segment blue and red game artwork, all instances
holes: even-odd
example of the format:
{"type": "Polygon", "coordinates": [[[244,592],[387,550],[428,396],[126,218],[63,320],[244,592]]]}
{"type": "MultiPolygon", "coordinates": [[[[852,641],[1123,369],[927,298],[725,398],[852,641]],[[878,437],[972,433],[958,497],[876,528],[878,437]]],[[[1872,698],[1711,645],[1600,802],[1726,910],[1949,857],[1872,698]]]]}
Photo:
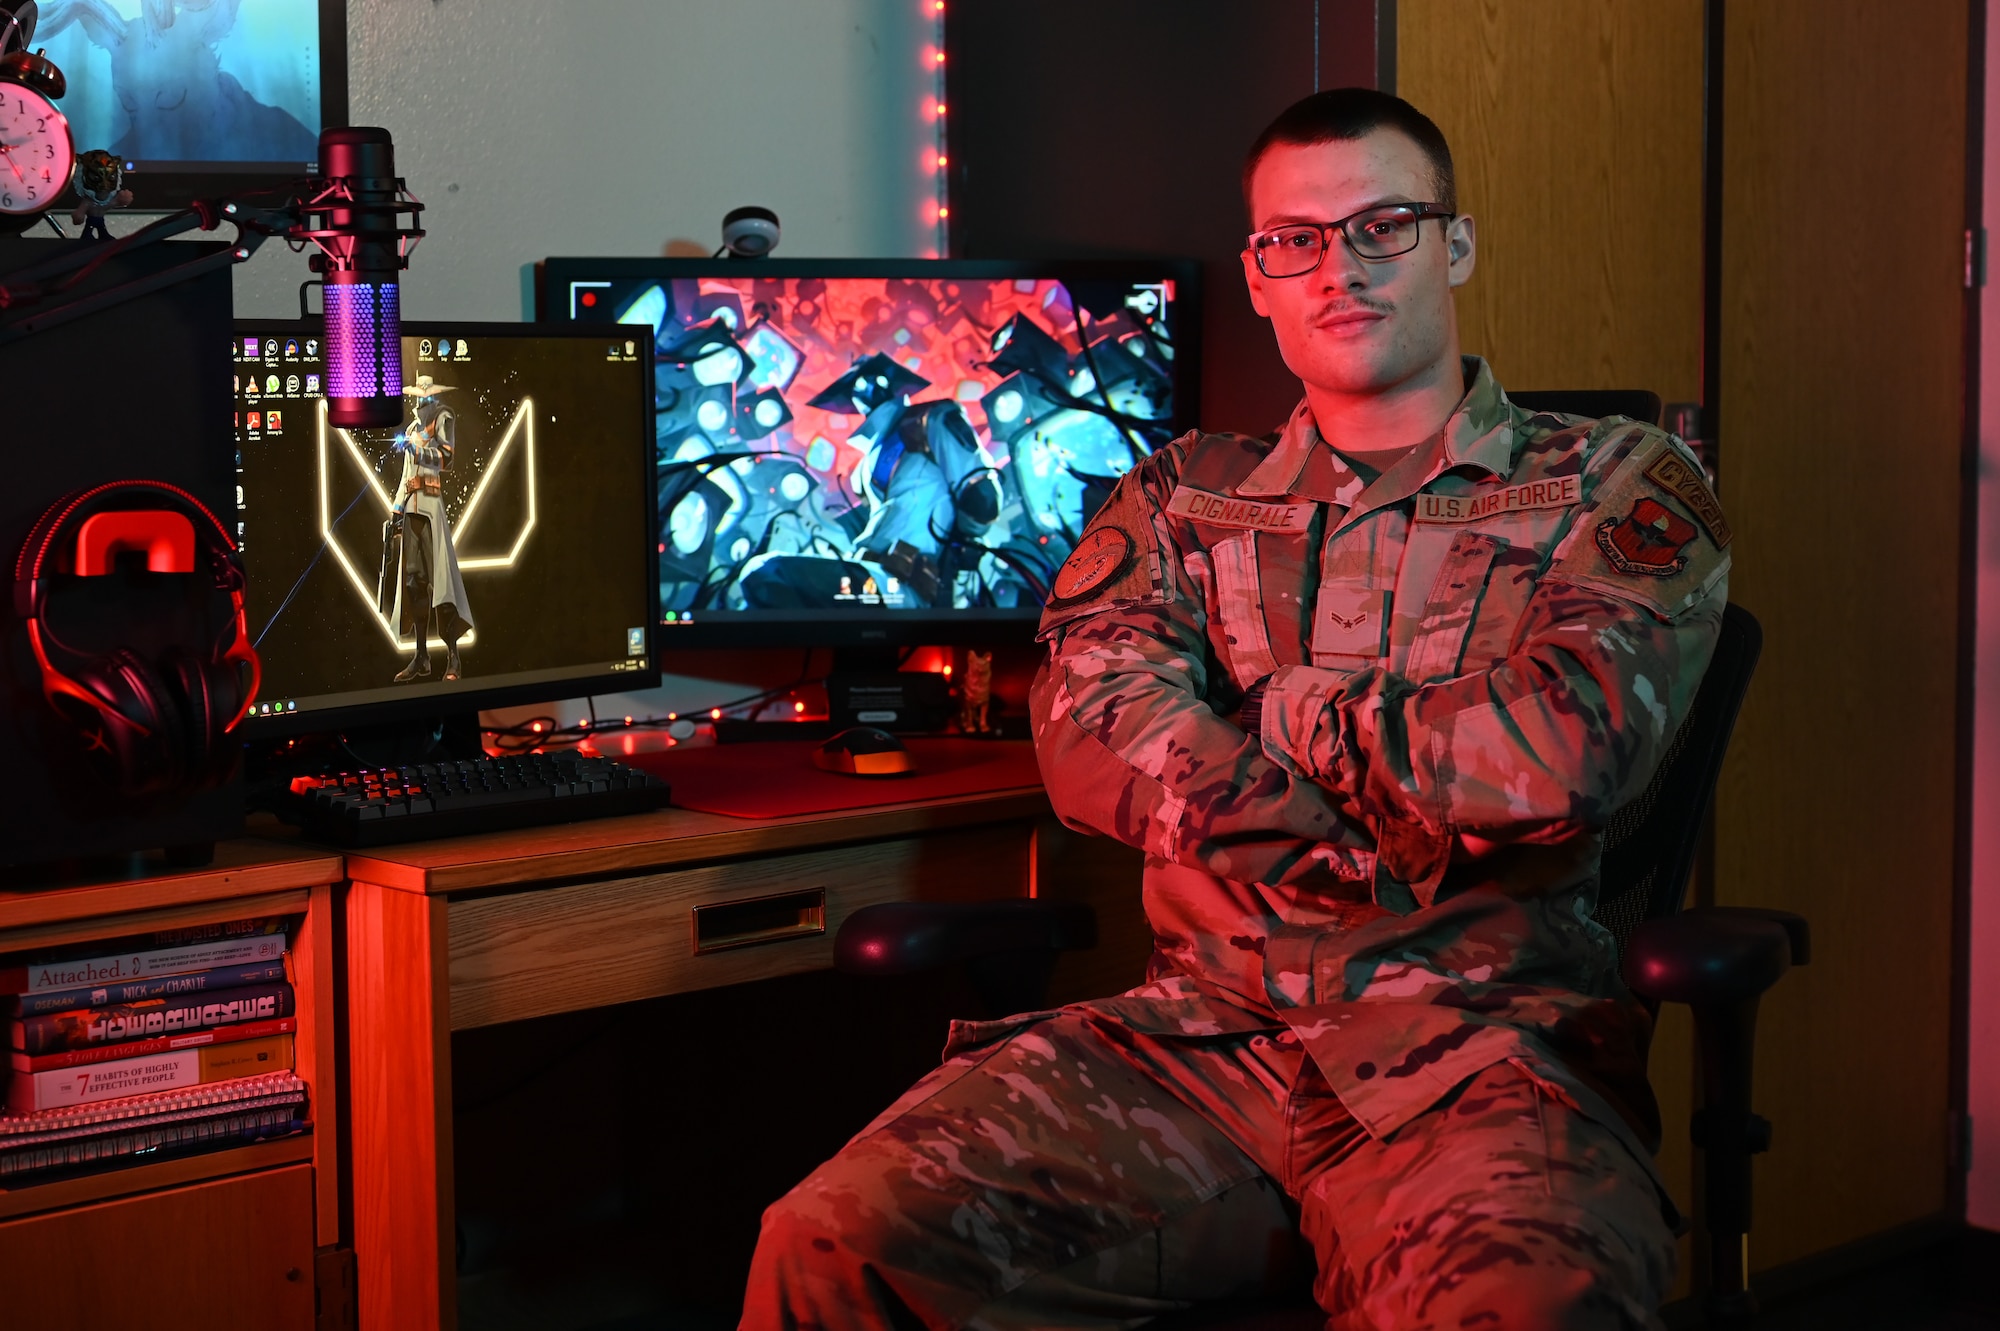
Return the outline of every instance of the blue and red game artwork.
{"type": "Polygon", "coordinates": [[[570,284],[572,315],[654,327],[662,606],[671,612],[1011,609],[1040,606],[1089,517],[1123,473],[1170,438],[1174,348],[1168,319],[1174,283],[1069,283],[1046,279],[759,278],[570,284]]]}

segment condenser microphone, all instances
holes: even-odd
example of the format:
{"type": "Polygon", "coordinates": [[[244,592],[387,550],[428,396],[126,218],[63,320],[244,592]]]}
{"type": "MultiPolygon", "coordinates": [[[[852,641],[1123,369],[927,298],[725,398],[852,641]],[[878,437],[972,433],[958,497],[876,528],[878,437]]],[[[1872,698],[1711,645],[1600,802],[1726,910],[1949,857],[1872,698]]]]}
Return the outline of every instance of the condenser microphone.
{"type": "Polygon", "coordinates": [[[389,131],[376,127],[339,127],[325,129],[320,136],[318,192],[303,207],[312,220],[310,235],[321,251],[310,258],[313,270],[323,274],[328,421],[336,427],[352,429],[400,425],[404,415],[400,337],[399,276],[423,231],[414,223],[421,204],[410,198],[395,170],[393,144],[389,131]],[[399,213],[412,213],[409,227],[398,227],[399,213]]]}

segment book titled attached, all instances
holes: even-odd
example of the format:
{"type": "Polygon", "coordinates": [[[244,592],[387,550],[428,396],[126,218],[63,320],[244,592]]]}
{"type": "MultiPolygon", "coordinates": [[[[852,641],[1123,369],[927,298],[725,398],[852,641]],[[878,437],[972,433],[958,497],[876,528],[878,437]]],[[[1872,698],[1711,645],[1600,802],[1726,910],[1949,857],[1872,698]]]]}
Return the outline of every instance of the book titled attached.
{"type": "Polygon", "coordinates": [[[281,982],[289,978],[284,964],[252,962],[146,979],[79,988],[0,997],[0,1010],[12,1016],[28,1017],[163,998],[175,998],[252,985],[281,982]]]}
{"type": "Polygon", "coordinates": [[[250,963],[280,965],[286,947],[285,920],[275,917],[161,932],[61,951],[60,955],[13,957],[0,962],[0,994],[29,994],[93,988],[206,969],[250,963]]]}
{"type": "Polygon", "coordinates": [[[40,1072],[15,1072],[8,1082],[7,1107],[18,1114],[162,1091],[291,1068],[294,1059],[293,1037],[287,1033],[252,1039],[40,1072]]]}

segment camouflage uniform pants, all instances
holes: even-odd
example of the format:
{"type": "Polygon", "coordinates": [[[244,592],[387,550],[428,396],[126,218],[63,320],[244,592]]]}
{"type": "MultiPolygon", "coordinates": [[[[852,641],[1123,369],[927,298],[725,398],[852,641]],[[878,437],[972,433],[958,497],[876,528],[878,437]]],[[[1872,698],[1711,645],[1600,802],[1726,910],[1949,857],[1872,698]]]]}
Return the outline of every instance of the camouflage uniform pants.
{"type": "Polygon", "coordinates": [[[1673,1277],[1674,1248],[1649,1171],[1607,1130],[1577,1111],[1560,1091],[1511,1062],[1496,1063],[1386,1139],[1372,1139],[1343,1109],[1291,1031],[1159,1038],[1082,1005],[974,1031],[975,1048],[956,1032],[945,1062],[765,1214],[741,1326],[749,1331],[921,1327],[986,1329],[1131,1326],[1194,1303],[1284,1290],[1305,1271],[1298,1237],[1311,1249],[1314,1292],[1334,1331],[1649,1327],[1673,1277]]]}

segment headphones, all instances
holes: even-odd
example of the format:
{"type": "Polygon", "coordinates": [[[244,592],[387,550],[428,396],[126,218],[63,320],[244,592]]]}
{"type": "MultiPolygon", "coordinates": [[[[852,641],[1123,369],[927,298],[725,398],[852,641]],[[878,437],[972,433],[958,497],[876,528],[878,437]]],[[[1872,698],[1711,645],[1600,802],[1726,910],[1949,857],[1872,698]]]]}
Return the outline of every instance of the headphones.
{"type": "Polygon", "coordinates": [[[261,681],[261,665],[247,633],[243,567],[234,543],[221,521],[190,492],[166,482],[123,479],[75,491],[44,512],[22,545],[15,569],[15,610],[26,626],[47,702],[74,725],[90,762],[126,795],[146,795],[218,784],[235,766],[231,735],[248,712],[261,681]],[[214,590],[229,594],[233,614],[226,645],[212,645],[206,655],[170,647],[156,664],[123,647],[102,655],[84,652],[63,643],[46,619],[55,574],[108,575],[120,554],[144,553],[149,572],[195,573],[197,546],[206,559],[214,590]],[[118,499],[137,495],[155,506],[143,508],[112,507],[118,499]]]}

